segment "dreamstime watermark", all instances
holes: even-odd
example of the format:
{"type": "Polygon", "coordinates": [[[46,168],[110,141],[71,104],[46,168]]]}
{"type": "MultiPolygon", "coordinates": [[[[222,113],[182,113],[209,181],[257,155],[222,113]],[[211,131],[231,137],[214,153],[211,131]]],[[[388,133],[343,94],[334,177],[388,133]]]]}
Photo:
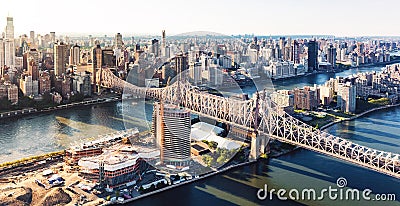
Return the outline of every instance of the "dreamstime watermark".
{"type": "Polygon", "coordinates": [[[290,189],[289,191],[285,189],[272,189],[268,190],[268,186],[266,183],[263,188],[259,189],[257,193],[257,197],[261,200],[265,200],[268,196],[271,201],[275,194],[279,200],[311,200],[315,201],[327,199],[332,200],[353,200],[360,201],[358,200],[377,201],[396,201],[396,194],[392,193],[381,194],[377,194],[373,197],[372,189],[366,188],[361,191],[357,189],[345,188],[347,185],[347,180],[343,177],[339,177],[336,182],[337,187],[328,186],[328,188],[324,188],[319,191],[311,188],[300,189],[290,189]]]}

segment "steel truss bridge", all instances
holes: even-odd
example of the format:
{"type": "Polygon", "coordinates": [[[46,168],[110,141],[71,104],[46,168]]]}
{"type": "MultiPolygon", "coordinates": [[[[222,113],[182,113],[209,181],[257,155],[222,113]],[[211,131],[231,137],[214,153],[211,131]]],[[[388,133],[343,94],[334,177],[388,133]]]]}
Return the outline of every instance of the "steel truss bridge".
{"type": "Polygon", "coordinates": [[[196,114],[206,117],[249,131],[253,131],[251,146],[250,158],[258,158],[259,154],[264,152],[270,138],[274,139],[346,161],[362,166],[393,177],[400,178],[400,165],[399,154],[377,150],[360,145],[339,137],[324,132],[302,122],[294,118],[285,112],[278,110],[275,105],[271,102],[265,91],[258,92],[249,100],[239,100],[232,98],[223,97],[199,91],[193,87],[186,81],[177,81],[171,85],[164,88],[152,88],[138,87],[123,80],[114,75],[110,69],[101,69],[98,84],[102,87],[110,88],[140,97],[152,99],[178,105],[187,109],[196,114]]]}

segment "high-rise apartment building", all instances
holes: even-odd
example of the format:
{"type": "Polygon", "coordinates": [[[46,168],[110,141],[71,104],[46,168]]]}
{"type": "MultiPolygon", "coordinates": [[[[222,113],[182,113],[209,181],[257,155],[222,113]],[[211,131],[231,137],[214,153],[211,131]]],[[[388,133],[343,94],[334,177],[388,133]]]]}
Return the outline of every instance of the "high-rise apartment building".
{"type": "Polygon", "coordinates": [[[33,80],[32,77],[33,76],[22,76],[20,80],[20,88],[25,97],[26,96],[38,95],[39,85],[37,80],[33,80]]]}
{"type": "Polygon", "coordinates": [[[30,31],[30,36],[29,40],[31,47],[35,45],[35,32],[34,31],[30,31]]]}
{"type": "Polygon", "coordinates": [[[299,64],[300,62],[300,50],[299,43],[295,40],[294,39],[291,45],[291,55],[290,60],[295,64],[299,64]]]}
{"type": "Polygon", "coordinates": [[[10,39],[6,38],[5,40],[4,38],[4,55],[5,65],[9,67],[14,67],[15,63],[15,48],[14,39],[10,39]]]}
{"type": "Polygon", "coordinates": [[[93,48],[92,53],[92,71],[91,69],[92,76],[91,80],[94,87],[94,91],[96,91],[96,74],[98,68],[99,70],[102,66],[102,50],[99,43],[93,48]]]}
{"type": "Polygon", "coordinates": [[[294,91],[294,108],[297,109],[312,110],[316,108],[318,106],[319,98],[317,98],[318,94],[317,96],[316,91],[311,90],[311,88],[309,87],[305,87],[302,89],[296,88],[292,91],[294,91]]]}
{"type": "Polygon", "coordinates": [[[49,92],[50,92],[51,88],[51,84],[50,75],[46,72],[42,72],[39,77],[39,93],[42,94],[49,92]]]}
{"type": "Polygon", "coordinates": [[[312,70],[317,70],[318,68],[318,42],[314,39],[315,40],[310,40],[308,43],[308,68],[312,70]]]}
{"type": "Polygon", "coordinates": [[[39,66],[40,60],[39,54],[38,50],[34,49],[30,49],[26,54],[26,56],[24,53],[24,68],[27,68],[28,66],[28,62],[29,64],[30,59],[34,59],[33,60],[37,66],[39,66]],[[25,65],[26,63],[26,67],[25,65]]]}
{"type": "Polygon", "coordinates": [[[332,45],[330,45],[327,49],[327,60],[332,66],[334,69],[336,66],[336,59],[337,55],[336,48],[332,45]]]}
{"type": "Polygon", "coordinates": [[[191,127],[190,112],[182,109],[177,106],[168,104],[160,103],[154,103],[153,121],[153,125],[152,130],[154,135],[156,139],[156,144],[160,149],[160,161],[165,164],[169,164],[177,166],[188,166],[191,157],[190,144],[190,137],[191,127]]]}
{"type": "Polygon", "coordinates": [[[54,45],[54,67],[55,75],[58,76],[62,76],[66,71],[66,69],[69,57],[68,58],[67,51],[67,45],[66,45],[62,42],[59,43],[54,45]]]}
{"type": "Polygon", "coordinates": [[[121,33],[117,33],[115,36],[114,41],[114,48],[121,49],[122,49],[123,44],[122,35],[121,33]]]}
{"type": "Polygon", "coordinates": [[[39,76],[39,70],[38,66],[34,60],[35,59],[31,58],[27,61],[29,61],[27,69],[28,75],[32,77],[32,80],[38,80],[39,76]]]}
{"type": "Polygon", "coordinates": [[[69,64],[72,65],[79,65],[80,63],[80,45],[79,47],[76,43],[73,47],[71,47],[70,51],[69,64]]]}
{"type": "Polygon", "coordinates": [[[162,30],[162,49],[165,49],[166,43],[166,35],[165,30],[162,30]]]}
{"type": "Polygon", "coordinates": [[[114,53],[114,51],[115,50],[111,49],[105,48],[107,49],[102,49],[102,62],[101,66],[110,67],[114,67],[116,64],[116,57],[114,53]]]}
{"type": "Polygon", "coordinates": [[[8,85],[7,86],[7,92],[8,100],[13,104],[14,104],[18,103],[18,91],[19,91],[17,86],[14,84],[10,84],[8,85]]]}
{"type": "Polygon", "coordinates": [[[187,56],[184,54],[181,53],[175,56],[175,61],[176,71],[177,75],[179,75],[184,71],[186,70],[188,65],[187,60],[187,56]]]}
{"type": "Polygon", "coordinates": [[[49,38],[50,43],[55,43],[56,41],[56,37],[55,32],[50,32],[50,37],[49,35],[50,40],[49,38]]]}
{"type": "Polygon", "coordinates": [[[152,53],[157,57],[159,56],[160,52],[159,44],[159,40],[155,39],[151,40],[151,53],[152,53]]]}
{"type": "Polygon", "coordinates": [[[5,56],[4,40],[4,39],[0,37],[0,71],[1,69],[0,74],[0,76],[3,76],[4,74],[5,58],[4,60],[5,56]]]}
{"type": "Polygon", "coordinates": [[[348,113],[355,113],[356,109],[356,86],[350,84],[350,82],[346,82],[348,83],[341,83],[338,85],[337,102],[338,106],[341,110],[342,111],[348,113]]]}

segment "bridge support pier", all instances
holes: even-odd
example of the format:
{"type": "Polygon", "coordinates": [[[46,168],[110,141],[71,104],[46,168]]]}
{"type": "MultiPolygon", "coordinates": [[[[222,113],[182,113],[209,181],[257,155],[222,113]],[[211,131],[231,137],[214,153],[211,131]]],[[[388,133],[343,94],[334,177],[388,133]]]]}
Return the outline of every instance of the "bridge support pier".
{"type": "Polygon", "coordinates": [[[252,135],[250,152],[249,157],[250,160],[254,160],[259,158],[260,154],[267,154],[269,153],[269,149],[268,145],[269,141],[269,137],[265,135],[261,135],[254,132],[253,131],[252,135]]]}
{"type": "Polygon", "coordinates": [[[259,135],[257,135],[254,131],[251,135],[251,142],[250,149],[249,160],[255,160],[259,157],[260,153],[260,149],[259,151],[260,145],[260,140],[259,135]]]}

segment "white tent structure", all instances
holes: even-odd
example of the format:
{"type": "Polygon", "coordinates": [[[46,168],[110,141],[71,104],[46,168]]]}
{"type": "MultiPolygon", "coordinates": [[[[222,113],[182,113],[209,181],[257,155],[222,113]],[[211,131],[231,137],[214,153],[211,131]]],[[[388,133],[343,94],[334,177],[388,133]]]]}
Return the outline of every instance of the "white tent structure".
{"type": "Polygon", "coordinates": [[[241,144],[235,141],[224,138],[217,135],[224,131],[223,129],[209,124],[204,122],[199,122],[197,123],[192,125],[191,132],[191,139],[198,141],[206,140],[207,141],[213,141],[218,143],[218,148],[222,148],[231,150],[233,149],[237,149],[241,147],[241,144]]]}

